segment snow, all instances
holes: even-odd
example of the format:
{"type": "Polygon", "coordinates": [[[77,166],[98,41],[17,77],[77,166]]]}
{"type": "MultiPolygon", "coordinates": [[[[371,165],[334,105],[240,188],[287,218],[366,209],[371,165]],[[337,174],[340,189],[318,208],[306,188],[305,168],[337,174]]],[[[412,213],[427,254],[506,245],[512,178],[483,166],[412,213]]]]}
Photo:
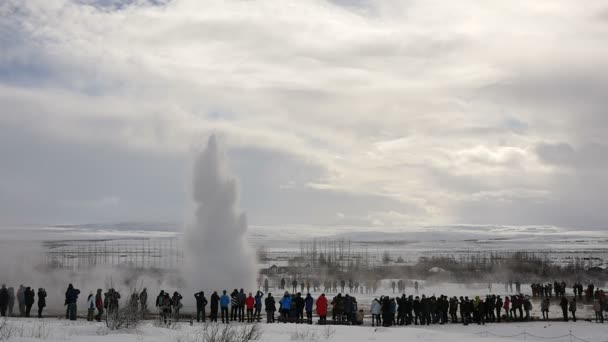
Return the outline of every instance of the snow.
{"type": "MultiPolygon", "coordinates": [[[[397,341],[454,342],[533,341],[569,342],[573,341],[604,342],[608,341],[608,324],[602,324],[580,321],[578,322],[540,322],[489,324],[484,326],[474,325],[464,326],[459,324],[435,325],[424,327],[409,326],[405,327],[377,328],[372,327],[300,325],[290,324],[261,324],[264,333],[259,341],[272,342],[301,341],[310,342],[352,342],[356,341],[393,342],[397,341]],[[500,336],[516,336],[504,338],[500,336]]],[[[124,342],[156,341],[161,342],[177,342],[202,341],[200,337],[206,327],[201,323],[194,323],[192,327],[188,322],[181,323],[172,328],[160,327],[150,321],[146,321],[135,330],[125,331],[109,331],[103,323],[80,321],[74,322],[55,318],[41,319],[13,319],[7,322],[14,327],[10,341],[58,341],[89,342],[101,341],[124,342]]]]}

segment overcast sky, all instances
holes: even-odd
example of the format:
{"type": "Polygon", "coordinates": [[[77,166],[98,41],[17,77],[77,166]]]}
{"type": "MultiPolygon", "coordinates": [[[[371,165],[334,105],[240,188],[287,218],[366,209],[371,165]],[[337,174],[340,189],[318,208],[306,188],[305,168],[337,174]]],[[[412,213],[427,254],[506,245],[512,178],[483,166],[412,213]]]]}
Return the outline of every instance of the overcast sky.
{"type": "Polygon", "coordinates": [[[192,158],[212,132],[218,135],[242,188],[242,206],[253,224],[408,226],[455,224],[555,225],[572,228],[605,229],[608,225],[608,139],[608,2],[601,0],[478,1],[408,0],[257,1],[143,0],[0,0],[0,224],[136,221],[181,221],[191,219],[190,191],[192,158]]]}

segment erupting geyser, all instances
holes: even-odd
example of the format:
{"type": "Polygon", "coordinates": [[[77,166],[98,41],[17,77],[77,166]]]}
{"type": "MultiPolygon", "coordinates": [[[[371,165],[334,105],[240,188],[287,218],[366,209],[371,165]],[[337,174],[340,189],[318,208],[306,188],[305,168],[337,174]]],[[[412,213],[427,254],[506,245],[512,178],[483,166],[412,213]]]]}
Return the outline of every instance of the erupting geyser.
{"type": "Polygon", "coordinates": [[[219,151],[215,137],[211,135],[206,149],[198,156],[194,169],[193,182],[193,195],[196,206],[196,222],[187,228],[184,235],[185,242],[184,249],[184,265],[182,269],[182,276],[190,289],[205,289],[209,291],[226,289],[243,288],[254,289],[257,270],[255,260],[255,255],[246,240],[246,233],[247,227],[246,216],[238,209],[238,191],[236,181],[228,172],[222,153],[219,151]]]}

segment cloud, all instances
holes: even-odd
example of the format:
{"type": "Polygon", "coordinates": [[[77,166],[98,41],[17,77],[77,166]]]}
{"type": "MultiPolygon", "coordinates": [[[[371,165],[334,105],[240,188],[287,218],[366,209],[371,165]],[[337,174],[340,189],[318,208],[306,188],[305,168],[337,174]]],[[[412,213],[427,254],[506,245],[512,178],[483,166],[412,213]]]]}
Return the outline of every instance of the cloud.
{"type": "Polygon", "coordinates": [[[243,205],[253,223],[340,224],[336,212],[359,223],[392,225],[461,223],[524,224],[533,223],[602,228],[607,222],[604,216],[577,205],[590,192],[594,201],[603,202],[604,195],[595,193],[592,184],[606,185],[601,169],[606,120],[607,62],[605,3],[593,0],[581,7],[568,1],[512,3],[463,1],[313,1],[290,3],[279,1],[68,1],[25,2],[10,0],[0,4],[0,100],[0,132],[9,146],[0,150],[3,166],[0,193],[12,221],[136,219],[151,212],[166,218],[183,219],[188,193],[186,171],[193,152],[212,132],[225,142],[243,188],[243,205]],[[120,198],[120,212],[92,206],[84,212],[43,209],[51,198],[61,203],[94,201],[108,196],[120,198]],[[28,168],[36,156],[53,166],[45,173],[34,173],[28,168]],[[562,182],[585,189],[573,196],[559,188],[562,182]],[[57,165],[43,150],[48,149],[63,162],[57,165]],[[35,193],[42,204],[27,200],[35,193]],[[95,167],[98,159],[111,166],[95,167]],[[552,212],[559,204],[558,218],[552,212]]]}

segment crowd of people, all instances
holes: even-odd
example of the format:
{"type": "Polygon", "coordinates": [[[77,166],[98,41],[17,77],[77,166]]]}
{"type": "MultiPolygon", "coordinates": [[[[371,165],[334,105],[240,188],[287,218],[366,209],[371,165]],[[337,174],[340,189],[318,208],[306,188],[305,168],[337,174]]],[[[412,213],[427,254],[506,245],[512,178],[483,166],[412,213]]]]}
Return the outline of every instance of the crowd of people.
{"type": "MultiPolygon", "coordinates": [[[[584,291],[586,303],[592,302],[596,321],[604,323],[604,311],[608,310],[605,292],[589,283],[585,291],[580,283],[573,284],[573,297],[566,297],[566,283],[531,283],[532,297],[518,293],[502,297],[498,295],[477,296],[470,298],[466,296],[455,297],[417,295],[419,288],[415,282],[415,294],[404,295],[405,283],[401,281],[391,281],[391,288],[396,287],[401,294],[393,297],[383,296],[373,299],[368,311],[361,307],[353,293],[359,293],[358,282],[338,282],[326,281],[323,285],[338,292],[330,301],[324,292],[315,298],[309,293],[297,292],[297,281],[292,280],[292,292],[284,290],[285,284],[282,278],[280,289],[284,291],[278,302],[271,294],[260,291],[246,293],[244,289],[234,289],[230,294],[225,290],[220,294],[214,290],[208,301],[203,290],[194,294],[196,305],[196,320],[203,323],[208,319],[212,322],[221,322],[227,324],[231,322],[262,322],[262,311],[266,311],[266,323],[282,322],[313,323],[313,313],[317,314],[319,324],[340,324],[363,325],[366,312],[371,314],[371,326],[418,325],[460,323],[465,325],[507,321],[531,321],[532,299],[540,299],[540,309],[543,319],[548,320],[552,301],[557,301],[564,321],[577,320],[576,313],[584,291]],[[351,294],[339,291],[345,285],[351,294]]],[[[38,317],[42,317],[42,312],[46,304],[47,293],[43,287],[36,293],[32,288],[21,285],[16,291],[3,285],[0,289],[0,312],[2,316],[14,316],[15,301],[21,317],[30,317],[30,310],[38,296],[38,317]]],[[[111,287],[105,294],[102,289],[90,293],[87,299],[87,321],[101,321],[104,313],[111,315],[119,311],[121,294],[111,287]]],[[[180,320],[183,297],[177,290],[171,294],[163,290],[156,297],[155,306],[161,321],[167,323],[180,320]]],[[[141,292],[133,291],[127,298],[127,308],[144,319],[148,313],[148,295],[145,287],[141,292]]],[[[70,283],[65,293],[66,319],[77,320],[77,305],[80,291],[70,283]]],[[[321,291],[319,285],[313,284],[313,290],[321,291]]],[[[516,290],[521,287],[516,281],[516,290]]]]}
{"type": "Polygon", "coordinates": [[[46,300],[47,294],[45,288],[39,288],[37,293],[33,288],[20,285],[16,293],[13,287],[7,287],[3,284],[0,288],[0,315],[3,317],[10,316],[14,316],[15,312],[14,311],[15,303],[16,301],[20,317],[30,317],[31,309],[36,301],[36,295],[38,298],[38,317],[41,318],[44,307],[46,307],[46,300]]]}

